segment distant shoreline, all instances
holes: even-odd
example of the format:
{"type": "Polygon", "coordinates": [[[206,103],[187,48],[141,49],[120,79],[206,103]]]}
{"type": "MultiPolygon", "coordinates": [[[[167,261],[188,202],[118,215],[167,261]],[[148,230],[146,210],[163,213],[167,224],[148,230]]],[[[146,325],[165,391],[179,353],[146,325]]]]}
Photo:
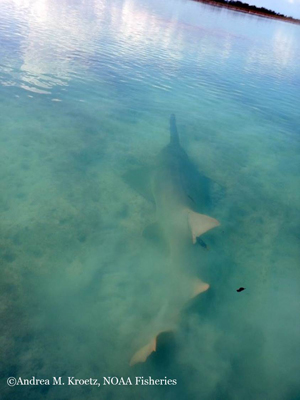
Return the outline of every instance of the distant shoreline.
{"type": "Polygon", "coordinates": [[[296,19],[292,17],[288,17],[270,10],[263,11],[259,8],[255,6],[249,6],[249,4],[240,2],[238,0],[237,4],[231,4],[227,3],[223,0],[220,1],[216,0],[192,0],[194,1],[222,8],[226,8],[232,10],[248,14],[255,15],[261,17],[269,18],[279,20],[296,24],[300,24],[300,19],[296,19]]]}

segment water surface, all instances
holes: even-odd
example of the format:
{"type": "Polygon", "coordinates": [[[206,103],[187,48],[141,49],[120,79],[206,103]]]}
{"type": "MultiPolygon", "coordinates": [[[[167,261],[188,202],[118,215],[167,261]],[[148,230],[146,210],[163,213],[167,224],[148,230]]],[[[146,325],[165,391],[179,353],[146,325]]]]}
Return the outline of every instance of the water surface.
{"type": "MultiPolygon", "coordinates": [[[[300,212],[299,157],[300,62],[299,26],[181,0],[112,0],[62,1],[1,0],[0,32],[1,169],[0,173],[1,201],[1,349],[2,356],[1,390],[5,399],[136,399],[296,399],[299,394],[299,264],[300,212]],[[162,254],[148,247],[142,234],[145,227],[156,219],[154,207],[124,182],[123,175],[128,170],[154,163],[156,154],[169,142],[168,121],[170,113],[176,113],[181,144],[200,171],[217,184],[213,215],[223,225],[204,236],[211,250],[198,253],[199,268],[193,273],[211,283],[211,290],[191,304],[183,314],[177,331],[145,365],[129,368],[128,362],[166,296],[162,254]],[[177,387],[6,387],[7,376],[50,378],[54,376],[86,378],[108,376],[150,376],[161,378],[167,376],[178,380],[177,387]],[[243,293],[235,292],[241,286],[247,288],[243,293]]],[[[175,288],[181,278],[173,275],[175,288]]]]}

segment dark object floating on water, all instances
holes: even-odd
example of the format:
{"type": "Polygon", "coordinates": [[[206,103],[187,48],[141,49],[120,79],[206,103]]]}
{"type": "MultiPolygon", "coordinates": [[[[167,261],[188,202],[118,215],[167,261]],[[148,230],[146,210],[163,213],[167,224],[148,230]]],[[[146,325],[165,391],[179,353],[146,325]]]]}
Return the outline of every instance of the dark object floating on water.
{"type": "Polygon", "coordinates": [[[238,289],[237,288],[237,292],[241,292],[245,290],[245,288],[241,287],[238,289]]]}
{"type": "Polygon", "coordinates": [[[196,240],[197,243],[201,246],[207,250],[209,249],[209,248],[205,242],[199,237],[197,237],[196,240]]]}

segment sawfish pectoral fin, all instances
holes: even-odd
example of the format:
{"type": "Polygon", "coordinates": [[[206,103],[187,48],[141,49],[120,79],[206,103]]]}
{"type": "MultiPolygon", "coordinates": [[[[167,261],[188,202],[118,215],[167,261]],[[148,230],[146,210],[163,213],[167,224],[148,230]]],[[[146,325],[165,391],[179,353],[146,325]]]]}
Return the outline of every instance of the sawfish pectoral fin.
{"type": "Polygon", "coordinates": [[[137,351],[133,356],[130,361],[130,366],[132,366],[138,363],[141,363],[146,361],[149,356],[152,352],[156,351],[157,341],[157,336],[153,339],[146,345],[137,351]]]}
{"type": "Polygon", "coordinates": [[[213,218],[206,215],[197,213],[189,209],[188,212],[188,220],[189,224],[192,234],[192,240],[194,245],[196,242],[196,238],[201,235],[210,230],[211,229],[220,225],[219,221],[213,218]]]}

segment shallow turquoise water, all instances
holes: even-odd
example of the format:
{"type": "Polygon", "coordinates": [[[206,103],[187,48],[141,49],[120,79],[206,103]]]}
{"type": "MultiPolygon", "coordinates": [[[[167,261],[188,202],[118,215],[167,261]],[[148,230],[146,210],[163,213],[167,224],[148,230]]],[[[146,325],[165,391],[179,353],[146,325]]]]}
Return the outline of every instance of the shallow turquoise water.
{"type": "Polygon", "coordinates": [[[299,367],[299,243],[300,165],[299,154],[300,65],[299,26],[261,18],[185,1],[115,0],[60,1],[2,0],[0,17],[1,187],[0,214],[2,354],[1,389],[5,398],[90,399],[296,399],[300,391],[297,371],[299,367]],[[211,250],[197,249],[193,255],[197,261],[188,267],[189,276],[199,276],[210,283],[211,289],[185,308],[176,332],[144,365],[129,368],[128,361],[145,338],[165,302],[172,302],[186,284],[184,275],[174,273],[171,279],[164,270],[165,257],[147,244],[142,234],[145,227],[155,220],[155,208],[122,179],[126,171],[155,162],[155,156],[169,141],[168,119],[171,113],[176,113],[181,144],[200,171],[215,183],[213,215],[223,225],[203,236],[211,250]],[[7,376],[49,378],[55,376],[83,378],[109,376],[149,376],[178,379],[176,387],[6,387],[7,376]],[[247,289],[243,292],[235,292],[240,285],[247,289]]]}

